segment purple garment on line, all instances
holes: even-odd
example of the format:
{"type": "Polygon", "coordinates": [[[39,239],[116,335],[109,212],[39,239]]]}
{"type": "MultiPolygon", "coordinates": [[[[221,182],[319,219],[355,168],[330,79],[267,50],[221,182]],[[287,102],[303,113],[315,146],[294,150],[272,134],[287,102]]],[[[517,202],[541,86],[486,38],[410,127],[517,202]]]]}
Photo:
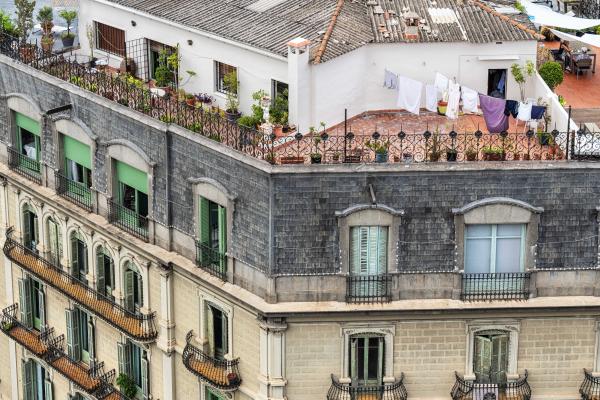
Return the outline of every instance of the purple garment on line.
{"type": "Polygon", "coordinates": [[[508,116],[504,114],[504,112],[506,105],[506,100],[492,97],[481,94],[479,94],[480,104],[486,124],[487,128],[490,133],[499,133],[503,131],[507,131],[509,126],[509,120],[508,116]]]}

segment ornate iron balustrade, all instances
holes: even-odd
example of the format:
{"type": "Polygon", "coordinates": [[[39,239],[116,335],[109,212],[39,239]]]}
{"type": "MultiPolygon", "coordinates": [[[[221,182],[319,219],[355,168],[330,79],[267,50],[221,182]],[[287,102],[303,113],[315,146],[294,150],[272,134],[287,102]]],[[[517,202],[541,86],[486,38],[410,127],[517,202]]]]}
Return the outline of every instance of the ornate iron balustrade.
{"type": "Polygon", "coordinates": [[[156,339],[158,333],[155,326],[155,312],[146,315],[130,312],[111,299],[92,289],[63,270],[21,244],[12,237],[13,228],[7,230],[7,238],[3,249],[6,256],[12,261],[18,264],[26,271],[71,299],[91,313],[96,315],[133,339],[142,342],[150,342],[156,339]]]}
{"type": "Polygon", "coordinates": [[[176,96],[159,97],[152,94],[149,88],[128,78],[91,68],[88,62],[82,63],[77,62],[77,55],[47,53],[37,46],[23,48],[15,38],[0,32],[0,53],[62,80],[66,81],[156,119],[177,125],[251,156],[272,163],[284,164],[313,162],[311,154],[319,155],[314,162],[327,163],[417,162],[510,161],[581,159],[600,160],[600,134],[582,131],[565,133],[546,127],[544,133],[537,133],[531,130],[525,133],[517,132],[494,134],[480,132],[457,132],[441,126],[422,132],[403,132],[399,121],[399,129],[376,132],[347,132],[342,129],[329,130],[321,134],[311,133],[280,138],[228,121],[218,109],[206,109],[202,107],[191,107],[177,100],[176,96]]]}
{"type": "Polygon", "coordinates": [[[390,288],[391,290],[391,275],[384,273],[385,274],[363,275],[349,275],[346,279],[346,302],[353,303],[370,303],[387,302],[391,301],[390,288]]]}
{"type": "Polygon", "coordinates": [[[210,356],[192,344],[193,332],[190,330],[186,336],[186,344],[182,356],[183,362],[187,369],[202,380],[206,384],[222,391],[228,392],[233,391],[238,389],[242,381],[238,368],[239,358],[232,360],[221,360],[214,357],[210,356]]]}
{"type": "Polygon", "coordinates": [[[115,375],[115,370],[104,373],[104,362],[96,363],[89,368],[83,364],[74,360],[64,352],[64,335],[54,336],[54,328],[47,328],[40,333],[23,325],[16,317],[18,307],[16,303],[2,310],[2,331],[40,359],[45,361],[52,368],[86,392],[95,396],[100,399],[106,397],[99,394],[101,389],[109,394],[116,390],[112,385],[115,375]]]}
{"type": "Polygon", "coordinates": [[[144,241],[148,241],[148,225],[149,220],[147,216],[143,216],[130,209],[108,199],[108,218],[110,222],[118,226],[125,231],[135,236],[144,241]]]}
{"type": "Polygon", "coordinates": [[[197,265],[213,275],[223,280],[227,280],[227,259],[226,255],[208,245],[196,242],[196,263],[197,265]]]}
{"type": "Polygon", "coordinates": [[[461,299],[465,301],[507,300],[526,300],[529,298],[530,286],[530,272],[524,272],[522,273],[464,273],[462,279],[462,286],[461,299]]]}
{"type": "Polygon", "coordinates": [[[408,396],[407,391],[403,383],[404,376],[402,373],[401,377],[392,383],[383,385],[376,385],[356,386],[341,384],[337,378],[332,373],[331,377],[332,383],[327,394],[327,400],[406,400],[408,396]]]}
{"type": "Polygon", "coordinates": [[[594,377],[591,372],[584,368],[584,379],[580,387],[579,391],[581,395],[581,400],[596,400],[600,399],[600,377],[594,377]]]}
{"type": "Polygon", "coordinates": [[[41,184],[41,167],[39,162],[25,155],[14,149],[9,147],[8,150],[8,162],[10,168],[26,178],[38,184],[41,184]]]}
{"type": "Polygon", "coordinates": [[[58,172],[55,172],[55,176],[57,187],[57,193],[62,197],[66,199],[89,212],[92,212],[92,190],[84,184],[72,180],[58,172]]]}
{"type": "Polygon", "coordinates": [[[527,370],[525,370],[524,375],[515,381],[511,382],[495,384],[487,383],[476,383],[472,381],[466,381],[464,377],[455,372],[456,380],[451,392],[452,400],[466,400],[495,399],[526,400],[530,400],[532,392],[527,380],[528,376],[527,370]]]}

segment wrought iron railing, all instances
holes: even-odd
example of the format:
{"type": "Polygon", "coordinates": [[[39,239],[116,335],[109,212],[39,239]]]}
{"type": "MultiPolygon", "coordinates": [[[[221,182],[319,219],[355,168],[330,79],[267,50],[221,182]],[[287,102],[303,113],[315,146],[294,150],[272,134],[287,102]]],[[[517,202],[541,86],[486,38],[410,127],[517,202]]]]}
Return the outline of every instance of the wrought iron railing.
{"type": "Polygon", "coordinates": [[[209,245],[196,242],[196,264],[210,273],[223,280],[227,280],[227,257],[217,249],[215,249],[209,245]]]}
{"type": "Polygon", "coordinates": [[[387,302],[391,301],[391,275],[384,273],[383,274],[363,275],[349,275],[346,279],[346,302],[353,303],[368,303],[387,302]]]}
{"type": "Polygon", "coordinates": [[[147,216],[143,216],[128,208],[109,199],[108,202],[108,218],[110,222],[118,226],[125,231],[145,241],[148,241],[148,232],[149,220],[147,216]]]}
{"type": "Polygon", "coordinates": [[[332,373],[331,377],[332,383],[327,394],[327,400],[406,400],[408,396],[407,391],[403,383],[404,375],[397,379],[393,383],[381,385],[370,385],[360,386],[341,384],[338,379],[332,373]]]}
{"type": "Polygon", "coordinates": [[[38,254],[28,249],[12,237],[13,228],[7,230],[7,237],[3,249],[6,256],[26,271],[71,299],[90,312],[96,315],[135,340],[143,342],[150,342],[156,339],[158,333],[155,326],[155,313],[146,314],[132,313],[111,299],[103,295],[72,276],[38,254]]]}
{"type": "Polygon", "coordinates": [[[62,197],[90,212],[92,211],[92,190],[84,184],[70,179],[56,170],[55,174],[57,193],[62,197]]]}
{"type": "Polygon", "coordinates": [[[38,184],[41,184],[41,167],[40,162],[27,156],[28,155],[21,154],[18,150],[8,147],[8,154],[9,158],[8,161],[9,167],[21,175],[38,184]]]}
{"type": "Polygon", "coordinates": [[[527,380],[528,376],[527,370],[525,370],[523,375],[514,381],[496,384],[488,383],[477,383],[473,381],[466,381],[464,377],[455,372],[456,380],[451,392],[451,396],[452,400],[471,400],[492,399],[531,400],[532,392],[527,380]]]}
{"type": "Polygon", "coordinates": [[[580,387],[579,391],[581,395],[582,400],[596,400],[600,399],[600,377],[596,377],[588,370],[584,368],[584,379],[580,387]]]}
{"type": "Polygon", "coordinates": [[[48,353],[47,339],[48,337],[53,334],[53,328],[45,328],[43,332],[39,332],[31,328],[26,326],[17,319],[18,304],[15,303],[7,307],[2,310],[1,328],[3,332],[29,351],[37,357],[42,358],[48,353]]]}
{"type": "Polygon", "coordinates": [[[226,119],[222,111],[216,108],[190,106],[178,100],[176,95],[157,96],[152,93],[148,87],[128,76],[98,70],[91,67],[89,62],[77,62],[81,55],[56,54],[46,53],[37,46],[25,48],[14,38],[0,32],[0,53],[46,73],[161,121],[175,124],[251,156],[272,163],[317,163],[432,162],[560,160],[569,158],[600,160],[600,134],[583,131],[573,132],[560,132],[546,126],[540,134],[533,131],[490,134],[478,130],[474,132],[457,132],[453,129],[440,126],[421,132],[404,132],[399,120],[398,128],[371,132],[348,131],[342,128],[330,129],[322,133],[297,134],[281,138],[239,125],[226,119]]]}
{"type": "Polygon", "coordinates": [[[219,390],[229,392],[238,389],[242,381],[238,368],[239,358],[232,360],[223,360],[210,356],[203,351],[192,344],[193,336],[193,332],[190,330],[186,336],[186,344],[182,356],[183,362],[187,369],[202,380],[206,384],[219,390]]]}
{"type": "Polygon", "coordinates": [[[530,272],[523,272],[521,273],[464,273],[462,279],[462,286],[461,299],[465,301],[506,300],[528,300],[530,292],[530,272]]]}

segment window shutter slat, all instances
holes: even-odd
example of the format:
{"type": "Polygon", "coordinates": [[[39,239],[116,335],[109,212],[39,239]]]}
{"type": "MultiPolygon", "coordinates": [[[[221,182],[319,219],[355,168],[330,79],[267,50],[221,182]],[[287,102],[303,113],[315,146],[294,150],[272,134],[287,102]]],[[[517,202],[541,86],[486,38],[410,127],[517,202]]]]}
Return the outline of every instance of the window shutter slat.
{"type": "Polygon", "coordinates": [[[146,400],[149,398],[150,391],[149,378],[149,363],[147,359],[146,353],[144,350],[142,357],[140,361],[141,373],[141,386],[143,399],[146,400]]]}
{"type": "Polygon", "coordinates": [[[135,307],[134,302],[134,272],[130,270],[126,270],[125,275],[125,305],[126,309],[133,312],[135,307]]]}
{"type": "Polygon", "coordinates": [[[53,386],[51,381],[47,378],[44,381],[44,392],[45,396],[44,400],[53,400],[53,386]]]}
{"type": "Polygon", "coordinates": [[[209,201],[201,196],[199,203],[199,208],[200,236],[200,240],[203,245],[209,245],[210,237],[210,222],[209,201]]]}
{"type": "Polygon", "coordinates": [[[33,325],[33,316],[31,280],[28,278],[18,279],[19,293],[21,312],[21,322],[27,327],[31,328],[33,325]]]}
{"type": "Polygon", "coordinates": [[[97,289],[101,294],[110,295],[106,292],[105,270],[105,263],[104,259],[105,257],[103,251],[99,248],[97,251],[96,257],[97,275],[97,279],[96,283],[97,289]]]}
{"type": "Polygon", "coordinates": [[[40,319],[41,329],[45,329],[46,324],[46,320],[45,299],[45,295],[44,291],[40,288],[37,292],[38,296],[37,297],[40,319]]]}

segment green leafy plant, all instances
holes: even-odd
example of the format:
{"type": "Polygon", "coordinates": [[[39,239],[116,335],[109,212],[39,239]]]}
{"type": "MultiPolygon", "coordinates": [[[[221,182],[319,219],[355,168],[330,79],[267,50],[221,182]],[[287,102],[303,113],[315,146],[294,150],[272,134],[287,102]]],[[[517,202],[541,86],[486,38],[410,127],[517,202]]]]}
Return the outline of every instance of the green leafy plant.
{"type": "Polygon", "coordinates": [[[9,15],[2,10],[0,10],[0,31],[4,32],[6,34],[11,36],[15,36],[16,34],[16,28],[12,20],[9,15]]]}
{"type": "Polygon", "coordinates": [[[168,59],[169,55],[165,49],[160,51],[158,59],[158,65],[155,71],[154,77],[156,82],[156,87],[166,87],[170,85],[173,81],[173,73],[169,66],[168,59]]]}
{"type": "Polygon", "coordinates": [[[126,374],[120,373],[116,379],[116,383],[120,388],[121,392],[128,398],[134,398],[137,393],[137,387],[134,380],[126,374]]]}
{"type": "Polygon", "coordinates": [[[384,154],[388,152],[389,146],[389,142],[384,140],[380,141],[375,140],[375,141],[368,140],[365,142],[365,146],[373,151],[378,154],[384,154]]]}
{"type": "Polygon", "coordinates": [[[544,81],[553,92],[558,85],[559,85],[563,82],[564,76],[563,70],[560,62],[550,61],[543,64],[539,69],[539,73],[544,81]]]}
{"type": "Polygon", "coordinates": [[[511,73],[513,77],[519,86],[520,91],[521,101],[524,101],[525,97],[524,91],[526,82],[528,78],[534,75],[535,71],[535,66],[533,62],[529,60],[527,60],[524,66],[515,63],[511,65],[511,73]]]}
{"type": "Polygon", "coordinates": [[[255,129],[258,123],[259,123],[257,119],[252,115],[244,115],[237,120],[238,125],[243,127],[255,129]]]}
{"type": "Polygon", "coordinates": [[[17,17],[16,22],[16,31],[20,37],[22,44],[25,44],[27,40],[30,35],[34,25],[33,20],[33,14],[36,4],[35,0],[30,1],[28,0],[15,0],[15,4],[17,17]]]}
{"type": "Polygon", "coordinates": [[[428,155],[429,161],[439,161],[442,155],[442,148],[440,135],[438,131],[437,131],[432,134],[431,139],[431,147],[430,147],[428,155]]]}
{"type": "Polygon", "coordinates": [[[514,5],[514,8],[518,10],[520,12],[525,14],[526,12],[526,8],[517,0],[514,5]]]}
{"type": "Polygon", "coordinates": [[[484,154],[491,155],[501,155],[505,153],[504,149],[501,147],[490,145],[486,146],[485,145],[482,149],[482,153],[484,154]]]}
{"type": "Polygon", "coordinates": [[[595,34],[596,34],[600,35],[600,25],[599,25],[595,27],[594,30],[595,34]]]}
{"type": "Polygon", "coordinates": [[[269,114],[270,122],[276,125],[280,125],[285,126],[288,124],[288,112],[289,108],[288,95],[288,91],[286,88],[280,95],[276,96],[269,110],[269,114]]]}
{"type": "Polygon", "coordinates": [[[228,73],[223,77],[223,88],[225,91],[227,96],[227,100],[226,102],[227,112],[234,114],[238,113],[239,102],[238,99],[238,94],[239,84],[237,76],[237,70],[234,69],[228,73]]]}
{"type": "Polygon", "coordinates": [[[558,100],[561,106],[565,107],[567,104],[567,102],[565,98],[561,95],[559,95],[558,98],[558,100]]]}
{"type": "Polygon", "coordinates": [[[38,12],[37,16],[37,20],[40,24],[45,34],[50,34],[53,24],[53,9],[49,6],[43,6],[38,12]]]}
{"type": "Polygon", "coordinates": [[[67,31],[62,33],[61,37],[66,38],[70,38],[76,36],[71,31],[71,27],[73,22],[77,16],[77,11],[73,10],[63,10],[59,12],[59,16],[64,19],[67,25],[67,31]]]}

